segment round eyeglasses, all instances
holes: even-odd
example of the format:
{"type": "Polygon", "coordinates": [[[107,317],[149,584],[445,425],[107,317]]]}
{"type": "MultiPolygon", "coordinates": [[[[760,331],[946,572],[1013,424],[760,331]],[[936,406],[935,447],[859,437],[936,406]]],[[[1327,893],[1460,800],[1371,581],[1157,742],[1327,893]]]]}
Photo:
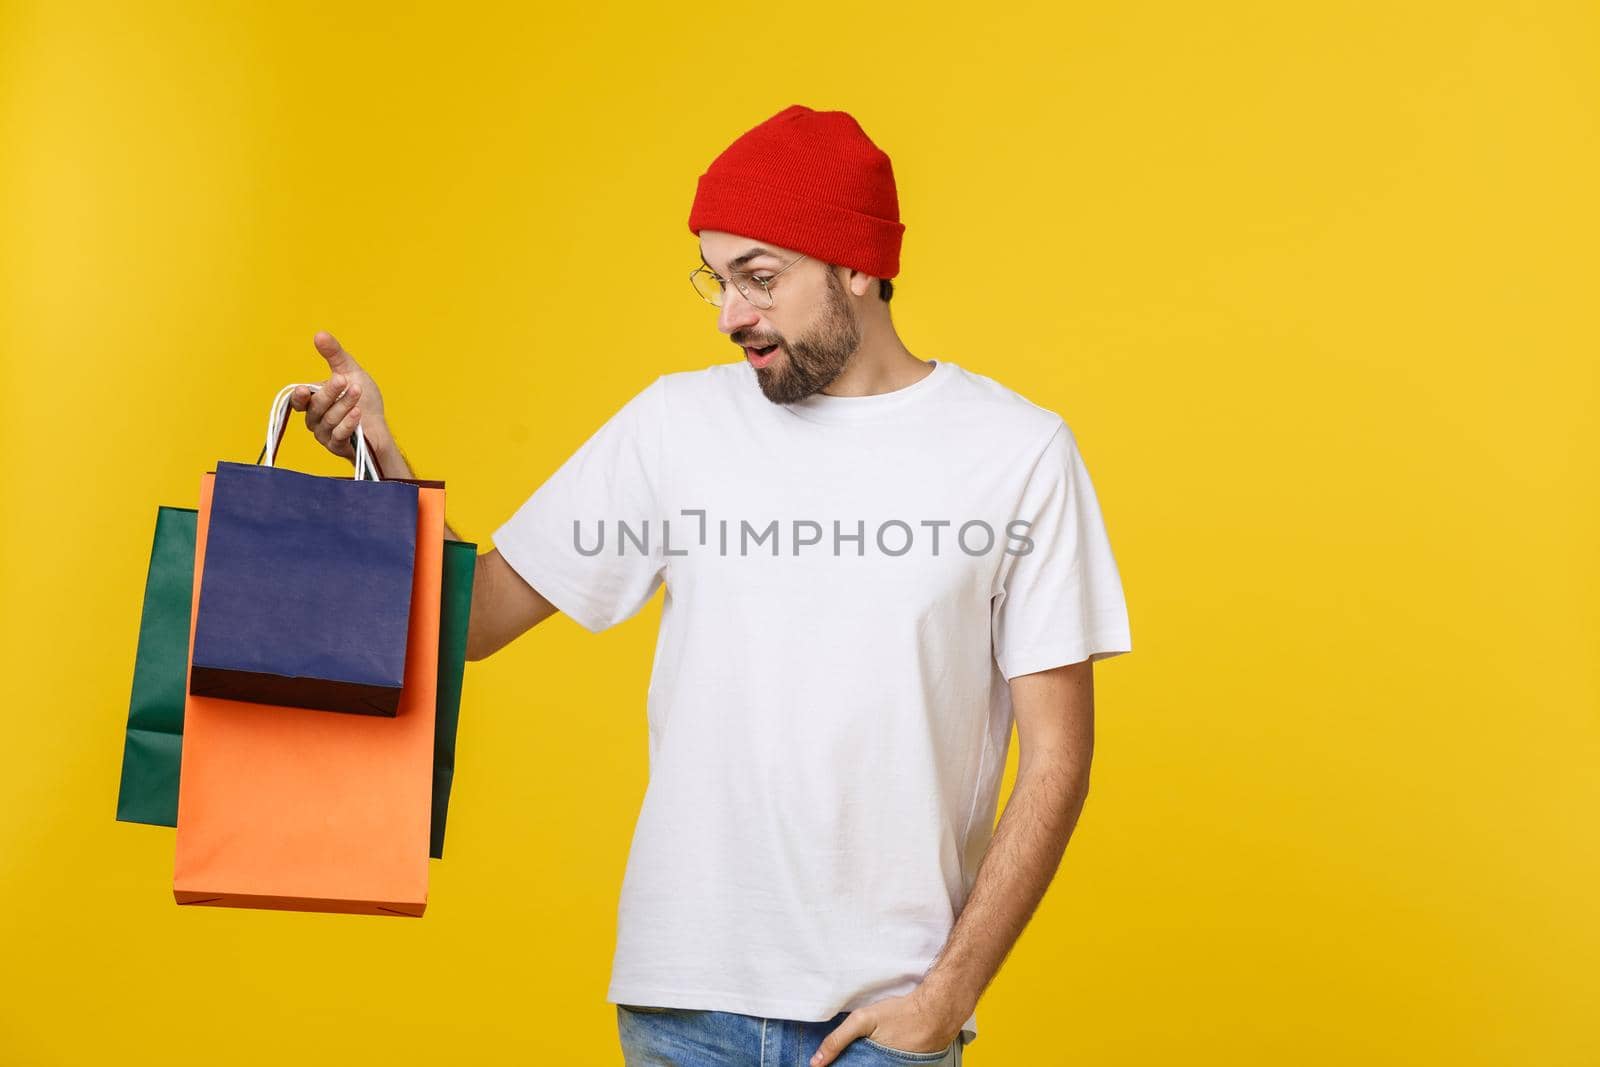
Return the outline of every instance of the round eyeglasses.
{"type": "MultiPolygon", "coordinates": [[[[770,310],[774,304],[770,291],[773,281],[786,270],[807,257],[802,255],[775,271],[757,273],[740,271],[731,273],[729,277],[744,298],[759,310],[770,310]]],[[[690,272],[690,280],[697,294],[708,303],[717,308],[722,306],[727,281],[708,267],[703,265],[690,272]]]]}

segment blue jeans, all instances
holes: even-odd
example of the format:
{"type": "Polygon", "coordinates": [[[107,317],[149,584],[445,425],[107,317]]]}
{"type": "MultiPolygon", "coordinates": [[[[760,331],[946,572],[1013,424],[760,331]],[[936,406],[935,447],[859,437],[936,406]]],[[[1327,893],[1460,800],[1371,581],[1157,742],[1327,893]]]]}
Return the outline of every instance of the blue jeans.
{"type": "MultiPolygon", "coordinates": [[[[619,1034],[626,1067],[806,1067],[825,1037],[850,1014],[844,1011],[825,1023],[759,1017],[723,1011],[617,1005],[619,1034]]],[[[949,1047],[937,1052],[911,1052],[894,1049],[861,1036],[849,1044],[832,1063],[838,1067],[886,1067],[908,1064],[960,1067],[962,1037],[959,1033],[949,1047]]]]}

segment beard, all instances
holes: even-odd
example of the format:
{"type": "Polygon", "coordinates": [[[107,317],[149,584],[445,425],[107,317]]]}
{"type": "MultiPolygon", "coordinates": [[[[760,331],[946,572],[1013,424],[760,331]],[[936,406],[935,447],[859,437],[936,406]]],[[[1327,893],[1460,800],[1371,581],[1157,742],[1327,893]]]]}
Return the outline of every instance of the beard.
{"type": "Polygon", "coordinates": [[[756,369],[758,383],[766,398],[777,404],[789,404],[818,392],[833,382],[842,372],[862,341],[860,325],[842,285],[830,269],[827,273],[827,294],[821,320],[804,335],[783,343],[782,358],[767,367],[756,369]]]}

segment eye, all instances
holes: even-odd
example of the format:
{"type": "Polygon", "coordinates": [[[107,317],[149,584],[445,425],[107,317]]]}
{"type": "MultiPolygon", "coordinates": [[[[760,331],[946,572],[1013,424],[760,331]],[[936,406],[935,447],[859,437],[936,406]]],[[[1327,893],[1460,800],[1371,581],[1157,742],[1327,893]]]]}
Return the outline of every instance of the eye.
{"type": "Polygon", "coordinates": [[[751,277],[756,281],[764,286],[775,278],[776,274],[752,274],[751,277]]]}

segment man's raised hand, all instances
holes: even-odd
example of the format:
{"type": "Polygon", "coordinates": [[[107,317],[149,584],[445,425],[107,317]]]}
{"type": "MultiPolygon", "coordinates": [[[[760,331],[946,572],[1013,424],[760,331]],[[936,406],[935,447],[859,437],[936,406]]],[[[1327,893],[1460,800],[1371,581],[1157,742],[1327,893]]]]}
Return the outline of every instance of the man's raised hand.
{"type": "Polygon", "coordinates": [[[313,344],[328,364],[331,374],[315,392],[303,386],[293,392],[291,402],[293,409],[306,412],[306,425],[320,443],[334,454],[354,461],[353,436],[357,425],[361,426],[370,452],[381,461],[392,452],[393,439],[386,421],[381,393],[373,380],[331,334],[324,331],[316,334],[313,344]]]}

